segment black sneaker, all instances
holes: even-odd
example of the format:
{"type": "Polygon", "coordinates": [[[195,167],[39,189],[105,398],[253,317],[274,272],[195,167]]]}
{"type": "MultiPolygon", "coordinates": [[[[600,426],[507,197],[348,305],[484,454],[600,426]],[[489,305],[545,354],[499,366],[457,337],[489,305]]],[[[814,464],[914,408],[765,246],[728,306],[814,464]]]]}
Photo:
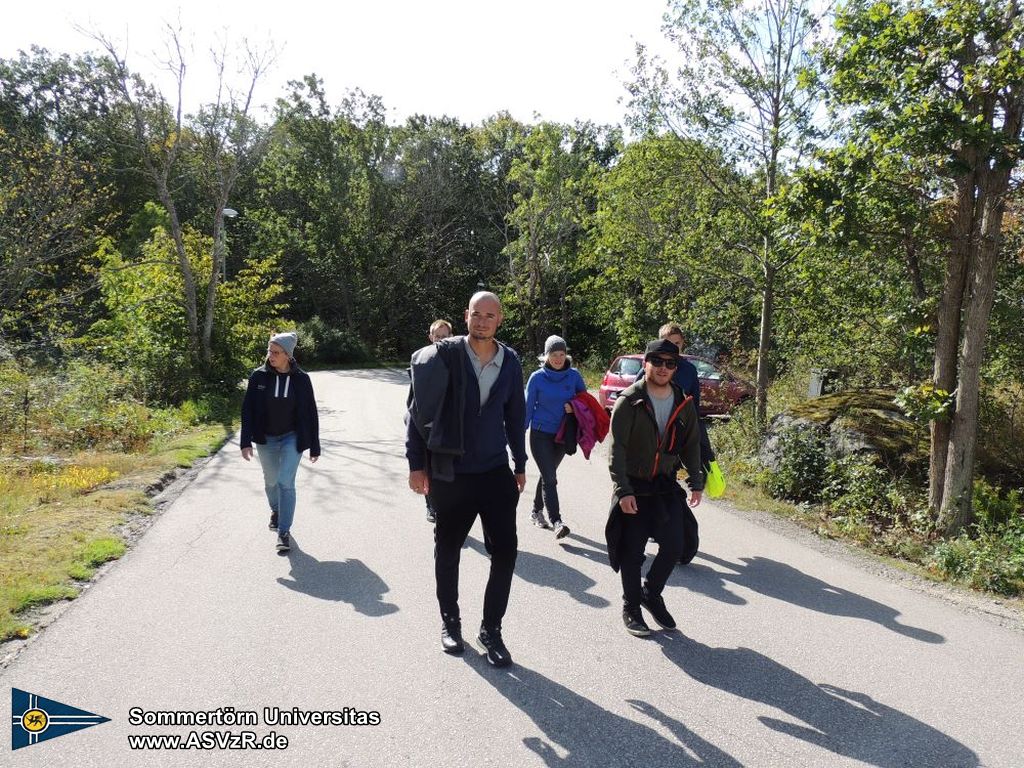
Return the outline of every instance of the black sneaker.
{"type": "Polygon", "coordinates": [[[654,595],[649,592],[646,586],[643,587],[643,597],[641,603],[650,613],[659,626],[667,630],[672,630],[676,629],[676,623],[674,619],[667,609],[664,600],[660,594],[654,595]]]}
{"type": "Polygon", "coordinates": [[[651,630],[645,622],[639,605],[632,606],[626,605],[623,608],[622,618],[627,631],[632,635],[639,637],[645,637],[651,635],[651,630]]]}
{"type": "Polygon", "coordinates": [[[512,660],[509,652],[503,642],[500,628],[487,628],[482,625],[477,639],[486,652],[488,662],[495,667],[506,667],[512,664],[512,660]]]}
{"type": "Polygon", "coordinates": [[[271,516],[269,521],[268,528],[275,531],[278,529],[278,513],[272,512],[271,516]]]}
{"type": "Polygon", "coordinates": [[[553,523],[554,534],[556,539],[560,539],[564,538],[570,534],[570,528],[562,521],[560,520],[553,523]]]}
{"type": "Polygon", "coordinates": [[[277,551],[281,552],[291,550],[290,534],[287,532],[283,532],[278,535],[276,546],[277,551]]]}
{"type": "Polygon", "coordinates": [[[443,620],[441,639],[443,651],[449,654],[456,655],[464,653],[464,642],[461,633],[461,621],[457,620],[443,620]]]}
{"type": "Polygon", "coordinates": [[[428,506],[426,513],[426,519],[429,523],[434,524],[436,523],[436,516],[434,510],[428,506]]]}

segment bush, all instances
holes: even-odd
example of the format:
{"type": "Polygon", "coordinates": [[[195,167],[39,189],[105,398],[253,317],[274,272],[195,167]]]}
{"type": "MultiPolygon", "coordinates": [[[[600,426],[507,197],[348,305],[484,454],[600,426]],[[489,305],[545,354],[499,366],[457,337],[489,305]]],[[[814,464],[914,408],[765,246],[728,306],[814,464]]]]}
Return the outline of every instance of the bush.
{"type": "Polygon", "coordinates": [[[297,357],[303,363],[343,364],[367,362],[374,359],[363,342],[356,334],[343,328],[330,326],[318,316],[314,317],[298,326],[299,343],[297,357]]]}
{"type": "Polygon", "coordinates": [[[767,491],[774,497],[801,502],[817,502],[822,494],[829,462],[824,437],[820,430],[813,427],[796,423],[779,432],[780,463],[777,470],[765,472],[764,483],[767,491]]]}
{"type": "Polygon", "coordinates": [[[930,566],[944,577],[964,583],[976,589],[983,589],[1007,595],[1024,594],[1024,495],[1023,490],[1013,490],[1003,495],[995,488],[983,480],[975,480],[973,494],[976,516],[976,522],[972,529],[956,538],[941,542],[934,549],[930,566]]]}
{"type": "Polygon", "coordinates": [[[709,437],[719,461],[723,463],[731,477],[751,485],[757,484],[760,471],[758,460],[758,453],[760,445],[760,432],[756,424],[753,401],[747,401],[734,410],[730,419],[724,422],[708,420],[709,437]]]}
{"type": "Polygon", "coordinates": [[[965,535],[938,544],[934,549],[931,566],[944,577],[964,583],[973,588],[990,591],[1006,595],[1017,595],[1024,592],[1024,529],[1015,536],[999,536],[985,534],[975,540],[965,535]]]}

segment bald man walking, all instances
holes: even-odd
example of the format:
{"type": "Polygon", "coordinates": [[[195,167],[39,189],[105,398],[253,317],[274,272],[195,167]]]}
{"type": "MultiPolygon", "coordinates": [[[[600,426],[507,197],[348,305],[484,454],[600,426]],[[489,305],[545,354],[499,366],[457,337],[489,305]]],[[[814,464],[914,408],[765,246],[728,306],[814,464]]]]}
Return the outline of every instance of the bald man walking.
{"type": "Polygon", "coordinates": [[[525,402],[520,358],[511,348],[494,338],[503,320],[501,301],[491,292],[478,292],[472,297],[465,312],[467,335],[448,338],[417,351],[411,360],[411,395],[407,426],[406,454],[409,464],[409,487],[416,493],[428,495],[435,514],[435,567],[436,589],[442,620],[442,649],[451,655],[464,652],[458,596],[460,552],[476,517],[481,518],[485,546],[491,559],[478,640],[492,665],[503,668],[513,662],[502,637],[501,623],[507,608],[518,546],[515,515],[519,497],[525,487],[525,402]],[[514,473],[508,464],[509,448],[514,462],[514,473]]]}

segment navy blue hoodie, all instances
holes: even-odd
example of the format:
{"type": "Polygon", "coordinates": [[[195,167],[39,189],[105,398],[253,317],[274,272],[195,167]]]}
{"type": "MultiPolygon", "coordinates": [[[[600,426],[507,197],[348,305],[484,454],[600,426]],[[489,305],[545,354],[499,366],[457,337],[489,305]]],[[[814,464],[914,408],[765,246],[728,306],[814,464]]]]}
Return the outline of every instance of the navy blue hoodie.
{"type": "Polygon", "coordinates": [[[294,421],[297,451],[301,453],[308,449],[312,458],[321,454],[317,408],[310,378],[293,360],[288,374],[280,374],[267,363],[253,371],[250,375],[242,408],[242,420],[240,442],[240,448],[251,447],[252,443],[265,444],[268,424],[268,416],[275,407],[274,399],[294,399],[294,421]]]}

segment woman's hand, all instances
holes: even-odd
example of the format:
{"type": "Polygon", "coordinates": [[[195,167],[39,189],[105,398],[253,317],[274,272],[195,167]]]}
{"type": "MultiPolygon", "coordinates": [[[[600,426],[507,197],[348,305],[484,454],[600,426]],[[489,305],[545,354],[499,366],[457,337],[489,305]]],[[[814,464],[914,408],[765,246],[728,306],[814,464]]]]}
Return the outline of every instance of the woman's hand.
{"type": "Polygon", "coordinates": [[[241,454],[244,460],[248,461],[251,459],[253,452],[253,448],[250,446],[241,449],[241,454]]]}

